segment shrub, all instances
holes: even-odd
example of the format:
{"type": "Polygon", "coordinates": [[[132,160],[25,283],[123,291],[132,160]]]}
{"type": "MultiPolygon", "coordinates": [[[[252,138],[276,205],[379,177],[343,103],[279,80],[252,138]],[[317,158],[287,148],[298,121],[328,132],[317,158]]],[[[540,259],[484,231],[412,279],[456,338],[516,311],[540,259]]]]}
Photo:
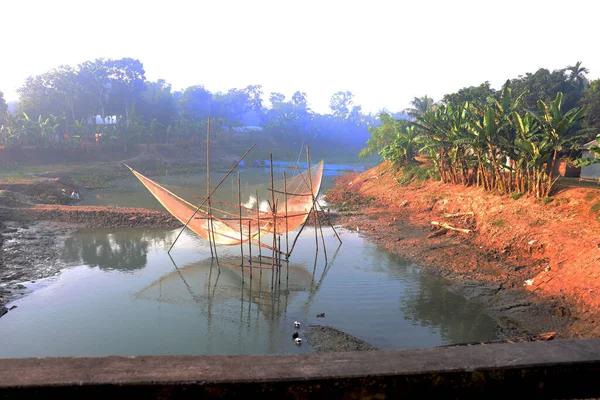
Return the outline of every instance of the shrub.
{"type": "Polygon", "coordinates": [[[516,193],[512,193],[509,195],[512,199],[517,200],[522,197],[524,193],[522,192],[514,192],[516,193]]]}

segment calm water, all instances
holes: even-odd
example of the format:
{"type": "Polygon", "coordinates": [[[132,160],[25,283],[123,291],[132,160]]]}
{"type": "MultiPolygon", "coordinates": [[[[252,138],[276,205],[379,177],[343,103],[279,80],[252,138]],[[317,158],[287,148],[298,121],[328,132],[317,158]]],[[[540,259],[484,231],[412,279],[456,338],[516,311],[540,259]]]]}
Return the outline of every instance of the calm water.
{"type": "MultiPolygon", "coordinates": [[[[248,268],[239,269],[239,247],[218,247],[220,267],[211,262],[208,244],[191,233],[184,233],[177,243],[170,259],[166,252],[179,230],[133,229],[79,231],[67,240],[61,253],[68,267],[55,277],[25,285],[36,289],[31,295],[11,304],[19,307],[0,319],[0,357],[78,356],[188,354],[306,353],[312,350],[306,341],[299,347],[292,341],[293,321],[300,321],[303,329],[311,324],[324,323],[352,334],[382,348],[414,348],[495,338],[495,324],[480,308],[444,289],[440,279],[420,273],[417,266],[393,256],[353,232],[341,230],[343,245],[339,247],[331,228],[324,229],[329,263],[325,264],[323,251],[319,252],[315,263],[315,238],[313,229],[306,228],[296,246],[289,269],[289,279],[286,283],[286,267],[282,269],[282,282],[271,291],[271,272],[254,269],[251,281],[248,268]],[[326,313],[326,318],[315,318],[321,312],[326,313]]],[[[133,179],[99,195],[98,202],[105,204],[107,197],[122,205],[152,206],[152,198],[133,179]],[[128,198],[134,204],[125,204],[128,198]]],[[[178,193],[192,184],[172,182],[178,193]]],[[[197,185],[202,178],[189,180],[197,185]]],[[[258,178],[249,185],[257,185],[258,178]]]]}
{"type": "MultiPolygon", "coordinates": [[[[84,199],[78,204],[83,205],[98,205],[132,207],[140,207],[163,210],[161,206],[140,182],[134,178],[115,181],[110,188],[86,193],[84,199]]],[[[152,179],[183,198],[194,204],[199,204],[202,200],[198,197],[206,197],[206,182],[204,174],[193,174],[189,175],[172,175],[148,176],[152,179]]],[[[255,168],[251,167],[239,170],[241,179],[242,201],[246,206],[251,199],[255,197],[258,190],[259,200],[266,208],[266,201],[271,195],[268,190],[270,178],[269,168],[255,168]]],[[[213,196],[216,200],[238,204],[238,170],[226,178],[213,196]]],[[[293,177],[295,169],[276,167],[274,171],[275,188],[284,186],[276,184],[283,182],[283,172],[286,171],[288,177],[293,177]]],[[[325,170],[322,181],[322,193],[328,188],[333,187],[333,180],[340,172],[331,170],[325,170]]],[[[211,176],[211,189],[215,187],[226,175],[227,171],[212,171],[211,176]]]]}

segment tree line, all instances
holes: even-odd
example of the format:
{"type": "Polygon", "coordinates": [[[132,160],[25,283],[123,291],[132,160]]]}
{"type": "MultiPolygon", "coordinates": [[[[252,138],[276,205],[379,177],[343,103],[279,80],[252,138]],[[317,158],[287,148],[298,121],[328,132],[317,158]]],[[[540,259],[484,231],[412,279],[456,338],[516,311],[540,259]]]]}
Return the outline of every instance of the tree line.
{"type": "Polygon", "coordinates": [[[360,105],[354,104],[353,94],[345,90],[332,95],[330,104],[331,114],[319,114],[310,109],[306,93],[297,90],[288,100],[282,93],[269,93],[270,108],[266,106],[261,85],[250,85],[244,88],[212,93],[201,85],[195,85],[176,92],[166,80],[147,81],[142,62],[131,57],[117,60],[103,59],[87,61],[76,66],[60,66],[39,75],[28,77],[19,91],[18,111],[10,114],[0,91],[0,146],[50,146],[87,140],[96,140],[103,144],[119,143],[123,145],[138,143],[198,143],[205,138],[208,117],[211,117],[211,132],[229,132],[239,126],[260,126],[273,141],[285,144],[308,142],[336,142],[338,146],[360,148],[368,137],[368,126],[376,123],[377,115],[363,113],[360,105]]]}
{"type": "MultiPolygon", "coordinates": [[[[419,164],[421,171],[446,183],[480,186],[487,190],[517,196],[527,193],[542,198],[550,195],[557,178],[554,171],[560,159],[565,159],[576,165],[583,165],[594,161],[590,159],[577,159],[580,146],[594,139],[600,130],[600,80],[591,82],[586,78],[587,71],[579,62],[572,66],[553,71],[543,69],[507,81],[499,91],[492,89],[488,81],[477,87],[464,88],[446,96],[437,103],[427,96],[413,99],[411,108],[406,111],[410,119],[397,119],[385,113],[380,114],[381,126],[368,128],[371,136],[361,154],[363,156],[375,153],[414,174],[414,167],[419,164]]],[[[598,153],[598,148],[592,145],[592,151],[598,153]]]]}

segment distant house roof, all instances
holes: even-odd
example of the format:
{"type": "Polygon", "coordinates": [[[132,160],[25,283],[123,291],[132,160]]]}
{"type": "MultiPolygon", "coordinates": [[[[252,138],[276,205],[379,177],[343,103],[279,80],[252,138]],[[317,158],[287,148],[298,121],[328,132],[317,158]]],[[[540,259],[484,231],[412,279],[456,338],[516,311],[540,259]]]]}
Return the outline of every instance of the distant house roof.
{"type": "Polygon", "coordinates": [[[600,145],[600,144],[597,140],[593,140],[583,145],[578,149],[581,150],[587,150],[591,148],[592,147],[599,147],[600,145]]]}
{"type": "Polygon", "coordinates": [[[243,126],[239,127],[233,127],[232,130],[236,132],[242,133],[243,132],[250,132],[263,131],[263,128],[259,126],[243,126]]]}

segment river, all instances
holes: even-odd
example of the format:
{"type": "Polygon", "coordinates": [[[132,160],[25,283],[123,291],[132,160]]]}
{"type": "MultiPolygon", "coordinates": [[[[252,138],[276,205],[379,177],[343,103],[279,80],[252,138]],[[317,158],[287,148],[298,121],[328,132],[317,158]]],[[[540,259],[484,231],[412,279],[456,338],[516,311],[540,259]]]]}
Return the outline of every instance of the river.
{"type": "MultiPolygon", "coordinates": [[[[492,339],[496,338],[496,324],[480,307],[446,290],[440,278],[422,273],[417,265],[398,258],[363,238],[359,232],[338,228],[343,244],[339,245],[331,227],[323,229],[327,253],[327,264],[321,241],[315,252],[315,230],[308,226],[301,234],[288,266],[283,263],[280,277],[272,278],[270,270],[253,269],[251,280],[249,268],[240,269],[239,247],[218,247],[219,266],[212,260],[207,242],[186,230],[168,256],[167,251],[180,229],[89,229],[79,231],[66,240],[61,251],[61,258],[67,266],[59,275],[40,281],[22,283],[34,290],[32,294],[13,303],[17,308],[0,319],[0,357],[89,356],[125,355],[307,353],[313,350],[305,340],[300,347],[293,342],[294,321],[301,322],[300,337],[309,324],[327,324],[383,348],[413,348],[492,339]],[[324,319],[316,316],[325,312],[324,319]]],[[[85,204],[161,207],[136,179],[121,181],[85,200],[85,204]]],[[[173,191],[191,200],[202,194],[205,179],[199,176],[154,177],[173,191]]],[[[266,196],[267,171],[251,168],[241,172],[244,202],[258,190],[266,196]]],[[[222,199],[229,201],[237,195],[237,176],[226,180],[219,193],[222,199]]],[[[212,180],[215,185],[225,173],[216,171],[212,180]]],[[[324,188],[332,186],[332,177],[324,177],[324,188]]],[[[253,256],[258,255],[258,248],[252,247],[253,256]]]]}

